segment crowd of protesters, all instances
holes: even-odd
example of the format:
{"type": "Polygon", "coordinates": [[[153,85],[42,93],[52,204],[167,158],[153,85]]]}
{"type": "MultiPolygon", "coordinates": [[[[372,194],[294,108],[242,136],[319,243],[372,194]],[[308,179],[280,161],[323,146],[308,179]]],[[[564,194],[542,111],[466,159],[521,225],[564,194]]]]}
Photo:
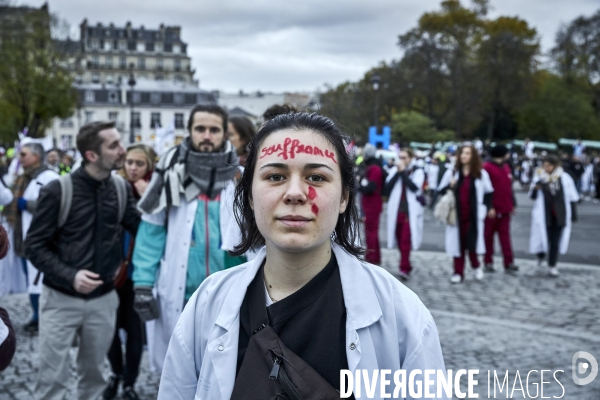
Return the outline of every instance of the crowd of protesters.
{"type": "MultiPolygon", "coordinates": [[[[71,155],[32,141],[20,143],[0,185],[4,237],[10,246],[0,263],[0,294],[28,291],[32,312],[25,329],[39,335],[39,366],[35,399],[65,399],[69,385],[70,348],[77,346],[77,397],[81,399],[138,399],[135,387],[144,348],[148,350],[151,370],[162,375],[159,398],[269,398],[298,391],[333,399],[339,394],[341,369],[445,370],[437,330],[431,314],[414,294],[381,268],[380,217],[386,203],[386,247],[400,249],[399,278],[405,282],[412,276],[411,252],[420,248],[424,235],[424,215],[429,207],[445,226],[446,251],[453,259],[450,282],[463,283],[467,256],[478,280],[493,271],[494,235],[499,235],[505,272],[517,274],[510,238],[510,222],[517,206],[513,190],[515,180],[527,187],[533,205],[530,248],[542,264],[546,257],[551,276],[558,276],[557,256],[566,252],[580,194],[589,195],[599,186],[599,159],[587,160],[585,147],[578,142],[569,161],[547,154],[536,154],[529,140],[521,151],[477,140],[422,154],[406,147],[397,148],[396,156],[383,161],[370,143],[354,158],[347,138],[330,118],[298,111],[287,105],[269,108],[259,129],[247,118],[231,117],[218,105],[204,104],[192,108],[187,126],[189,135],[159,158],[151,147],[139,143],[125,148],[113,122],[92,122],[82,127],[77,136],[78,163],[71,155]],[[106,357],[111,367],[108,381],[103,377],[106,357]]],[[[8,314],[0,308],[0,369],[7,367],[15,350],[15,333],[8,314]]]]}
{"type": "Polygon", "coordinates": [[[529,252],[537,256],[539,265],[548,265],[550,276],[559,276],[557,265],[558,255],[567,253],[572,222],[577,220],[577,204],[583,199],[600,198],[600,158],[595,154],[588,156],[585,147],[579,139],[573,146],[573,154],[560,153],[556,155],[536,151],[534,142],[527,139],[522,147],[477,141],[447,146],[444,152],[432,145],[431,151],[421,151],[417,158],[412,148],[396,147],[397,157],[384,159],[370,143],[357,151],[357,180],[365,231],[366,260],[376,264],[381,262],[379,235],[379,223],[384,201],[387,200],[386,231],[388,248],[398,248],[400,253],[399,278],[408,280],[411,272],[410,251],[419,248],[423,235],[423,213],[426,206],[446,225],[445,250],[454,259],[454,270],[450,278],[451,283],[462,283],[465,275],[465,256],[469,258],[476,280],[482,280],[485,272],[495,272],[493,260],[495,234],[499,239],[505,272],[517,273],[519,268],[515,263],[511,243],[510,224],[517,207],[514,185],[520,184],[528,193],[533,205],[529,252]]]}

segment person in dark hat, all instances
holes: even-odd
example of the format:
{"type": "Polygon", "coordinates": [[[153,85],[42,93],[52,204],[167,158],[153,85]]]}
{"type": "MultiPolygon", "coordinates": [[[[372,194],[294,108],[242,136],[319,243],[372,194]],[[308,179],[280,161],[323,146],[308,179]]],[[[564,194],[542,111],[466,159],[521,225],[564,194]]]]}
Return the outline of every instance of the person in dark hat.
{"type": "Polygon", "coordinates": [[[511,242],[510,231],[510,218],[514,214],[516,207],[516,200],[512,188],[512,177],[510,167],[506,162],[508,154],[508,149],[503,144],[498,144],[490,149],[491,161],[485,162],[483,168],[488,172],[494,191],[492,205],[496,215],[493,218],[487,217],[485,223],[484,238],[486,246],[486,251],[484,259],[484,267],[487,272],[494,272],[493,253],[494,255],[494,234],[498,233],[503,255],[504,265],[505,271],[513,273],[518,271],[518,267],[514,263],[514,259],[511,242]]]}

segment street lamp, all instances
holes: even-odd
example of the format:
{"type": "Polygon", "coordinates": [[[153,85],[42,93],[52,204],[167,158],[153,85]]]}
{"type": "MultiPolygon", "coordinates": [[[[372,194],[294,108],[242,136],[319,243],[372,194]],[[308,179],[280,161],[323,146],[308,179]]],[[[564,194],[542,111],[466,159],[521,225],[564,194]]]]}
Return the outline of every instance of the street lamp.
{"type": "Polygon", "coordinates": [[[381,77],[376,73],[371,76],[370,81],[372,85],[372,87],[375,93],[374,115],[374,124],[375,128],[377,128],[378,122],[378,92],[380,85],[381,81],[381,77]]]}
{"type": "Polygon", "coordinates": [[[134,143],[135,141],[134,124],[134,88],[136,84],[136,82],[133,71],[130,71],[130,76],[128,82],[129,87],[130,85],[130,102],[131,106],[130,125],[130,134],[129,139],[130,143],[134,143]]]}

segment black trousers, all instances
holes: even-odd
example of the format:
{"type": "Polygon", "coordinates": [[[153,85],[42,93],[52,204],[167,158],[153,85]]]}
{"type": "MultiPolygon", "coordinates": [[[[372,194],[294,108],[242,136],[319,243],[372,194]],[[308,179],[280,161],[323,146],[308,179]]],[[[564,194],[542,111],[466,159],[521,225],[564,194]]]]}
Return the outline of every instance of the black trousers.
{"type": "MultiPolygon", "coordinates": [[[[554,219],[551,224],[547,226],[548,248],[548,266],[552,267],[556,266],[558,255],[561,235],[564,227],[562,226],[557,226],[554,219]]],[[[544,258],[546,253],[539,253],[538,256],[540,258],[544,258]]]]}
{"type": "Polygon", "coordinates": [[[123,381],[123,387],[133,386],[139,374],[139,367],[143,350],[143,325],[138,315],[133,308],[135,295],[133,288],[133,282],[128,278],[122,288],[116,289],[120,300],[120,304],[117,313],[117,318],[115,334],[112,344],[107,356],[111,365],[112,370],[115,375],[122,377],[123,381]],[[127,334],[125,364],[123,364],[122,344],[118,333],[120,328],[124,329],[127,334]]]}

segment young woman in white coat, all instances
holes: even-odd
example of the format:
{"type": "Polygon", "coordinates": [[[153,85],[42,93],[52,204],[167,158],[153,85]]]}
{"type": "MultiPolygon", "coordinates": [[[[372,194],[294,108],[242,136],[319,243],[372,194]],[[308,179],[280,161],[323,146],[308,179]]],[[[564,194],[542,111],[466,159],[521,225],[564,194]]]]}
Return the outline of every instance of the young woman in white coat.
{"type": "MultiPolygon", "coordinates": [[[[415,294],[384,270],[356,258],[363,250],[357,246],[357,214],[354,202],[355,181],[352,161],[345,150],[343,134],[330,119],[316,114],[290,113],[275,117],[263,125],[250,144],[245,170],[236,191],[236,215],[242,231],[242,238],[234,253],[242,254],[250,248],[260,248],[255,260],[209,276],[190,299],[178,322],[171,339],[161,379],[158,399],[270,399],[290,390],[288,377],[297,374],[307,377],[297,389],[318,383],[325,394],[318,398],[340,398],[340,370],[405,369],[407,374],[416,369],[445,370],[437,330],[431,315],[415,294]],[[276,346],[262,353],[256,350],[266,334],[276,346]],[[305,366],[298,372],[296,361],[305,366]],[[279,351],[294,357],[282,357],[279,351]]],[[[366,397],[364,387],[356,398],[366,397]]],[[[375,394],[380,392],[380,385],[377,379],[375,394]]],[[[436,393],[435,383],[431,392],[436,393]]]]}
{"type": "Polygon", "coordinates": [[[558,254],[566,254],[570,238],[572,222],[576,220],[576,205],[579,200],[579,196],[572,178],[561,168],[559,159],[555,156],[551,155],[544,158],[542,166],[535,171],[529,195],[535,201],[532,213],[530,239],[530,253],[538,255],[538,264],[542,266],[546,254],[548,254],[548,264],[551,276],[559,276],[557,264],[558,254]]]}
{"type": "Polygon", "coordinates": [[[425,177],[423,169],[417,167],[414,158],[414,152],[410,149],[402,149],[399,154],[400,159],[395,168],[391,170],[386,182],[386,193],[388,193],[387,218],[387,242],[390,249],[397,243],[401,255],[400,259],[399,276],[404,281],[408,280],[412,267],[410,261],[410,251],[418,249],[422,243],[423,229],[423,203],[418,199],[424,199],[422,189],[425,177]]]}
{"type": "Polygon", "coordinates": [[[456,225],[447,225],[445,242],[446,253],[454,257],[454,273],[449,280],[453,283],[460,283],[464,280],[465,258],[465,252],[468,252],[471,265],[475,272],[475,278],[479,280],[483,279],[483,272],[478,259],[478,254],[485,254],[484,225],[486,215],[491,218],[495,218],[495,211],[492,207],[492,200],[493,188],[487,172],[483,169],[480,156],[472,145],[463,145],[458,149],[455,168],[447,170],[440,184],[440,188],[444,191],[449,189],[454,191],[456,202],[456,210],[457,214],[456,225]]]}

